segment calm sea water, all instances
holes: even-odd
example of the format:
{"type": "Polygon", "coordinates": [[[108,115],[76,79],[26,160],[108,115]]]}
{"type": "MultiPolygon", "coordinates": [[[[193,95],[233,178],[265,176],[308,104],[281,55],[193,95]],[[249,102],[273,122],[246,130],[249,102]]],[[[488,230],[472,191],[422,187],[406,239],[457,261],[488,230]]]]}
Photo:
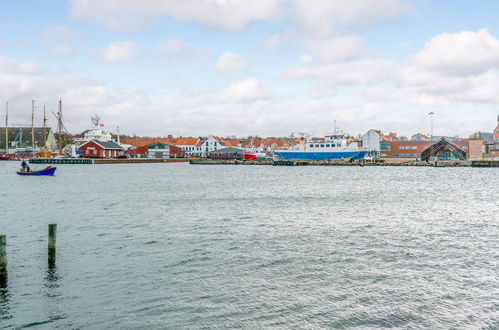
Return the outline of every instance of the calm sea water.
{"type": "Polygon", "coordinates": [[[0,162],[0,233],[8,236],[9,279],[7,288],[0,291],[0,328],[80,329],[283,328],[482,328],[499,329],[499,170],[477,168],[202,166],[183,164],[104,165],[59,165],[55,177],[19,177],[14,172],[19,163],[0,162]],[[49,223],[58,223],[57,269],[49,270],[47,266],[47,227],[49,223]]]}

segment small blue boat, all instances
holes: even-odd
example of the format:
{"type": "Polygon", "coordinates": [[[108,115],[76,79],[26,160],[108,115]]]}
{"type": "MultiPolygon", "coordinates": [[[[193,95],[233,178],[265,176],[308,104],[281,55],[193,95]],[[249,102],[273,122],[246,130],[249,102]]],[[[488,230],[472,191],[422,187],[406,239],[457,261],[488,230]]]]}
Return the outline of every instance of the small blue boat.
{"type": "Polygon", "coordinates": [[[19,171],[15,172],[19,175],[22,175],[27,176],[25,175],[38,176],[53,176],[57,168],[55,167],[49,166],[45,168],[40,170],[34,171],[19,171]]]}

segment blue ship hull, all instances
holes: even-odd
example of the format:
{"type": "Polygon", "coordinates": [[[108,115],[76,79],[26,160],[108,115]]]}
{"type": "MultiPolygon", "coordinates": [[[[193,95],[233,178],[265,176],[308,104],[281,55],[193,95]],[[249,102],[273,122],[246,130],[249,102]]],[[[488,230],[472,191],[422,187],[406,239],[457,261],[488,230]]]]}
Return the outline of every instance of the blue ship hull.
{"type": "Polygon", "coordinates": [[[323,160],[342,159],[346,158],[361,159],[365,157],[367,151],[356,151],[334,152],[303,152],[297,151],[285,152],[275,151],[274,155],[279,157],[281,159],[292,160],[296,159],[297,160],[323,160]]]}
{"type": "Polygon", "coordinates": [[[35,171],[21,171],[15,172],[19,175],[28,176],[50,176],[54,175],[56,168],[57,167],[52,167],[50,166],[46,168],[41,170],[35,171]]]}

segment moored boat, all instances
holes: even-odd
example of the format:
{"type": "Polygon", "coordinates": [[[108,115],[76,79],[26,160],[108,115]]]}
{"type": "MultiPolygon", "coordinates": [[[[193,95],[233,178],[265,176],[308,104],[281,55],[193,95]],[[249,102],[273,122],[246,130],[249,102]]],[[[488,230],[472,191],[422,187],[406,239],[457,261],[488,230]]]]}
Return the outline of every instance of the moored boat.
{"type": "Polygon", "coordinates": [[[349,141],[346,136],[339,134],[327,136],[320,138],[310,138],[307,140],[303,137],[299,144],[292,149],[279,149],[274,152],[274,157],[278,159],[291,160],[330,160],[351,158],[357,160],[363,159],[368,151],[360,149],[357,143],[349,141]]]}
{"type": "Polygon", "coordinates": [[[55,167],[49,166],[45,168],[40,170],[32,171],[27,171],[23,170],[15,172],[19,175],[21,175],[28,176],[26,175],[37,176],[53,176],[57,168],[55,167]]]}

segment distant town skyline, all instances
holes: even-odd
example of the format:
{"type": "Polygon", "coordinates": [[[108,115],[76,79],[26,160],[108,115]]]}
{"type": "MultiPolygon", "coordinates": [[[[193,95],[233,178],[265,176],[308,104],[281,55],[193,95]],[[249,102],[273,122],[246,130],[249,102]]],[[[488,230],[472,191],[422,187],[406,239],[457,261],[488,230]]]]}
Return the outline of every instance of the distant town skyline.
{"type": "Polygon", "coordinates": [[[57,112],[57,102],[62,97],[66,128],[74,134],[91,127],[91,116],[98,112],[105,129],[114,132],[119,125],[122,134],[152,136],[180,135],[185,136],[287,136],[304,132],[318,135],[332,132],[334,119],[340,130],[355,135],[372,128],[407,136],[418,133],[467,137],[476,131],[493,132],[499,112],[499,43],[498,2],[481,0],[479,5],[470,1],[382,0],[360,0],[348,3],[343,1],[285,0],[226,1],[42,0],[12,1],[0,1],[0,118],[3,126],[5,115],[5,102],[9,102],[9,125],[31,124],[31,99],[36,103],[36,126],[41,126],[44,104],[52,127],[56,127],[53,112],[57,112]]]}

